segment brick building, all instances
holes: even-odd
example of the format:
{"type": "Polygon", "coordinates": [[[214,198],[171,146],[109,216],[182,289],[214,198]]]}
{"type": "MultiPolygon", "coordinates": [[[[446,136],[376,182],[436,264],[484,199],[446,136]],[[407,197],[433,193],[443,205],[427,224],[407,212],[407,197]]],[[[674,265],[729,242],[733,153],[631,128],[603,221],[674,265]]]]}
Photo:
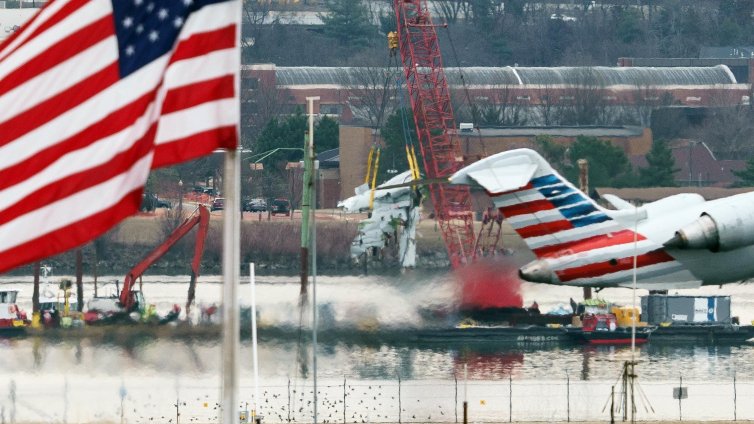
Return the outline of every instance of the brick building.
{"type": "MultiPolygon", "coordinates": [[[[483,129],[480,134],[459,134],[465,160],[470,162],[490,154],[517,147],[532,147],[535,135],[548,134],[558,143],[570,143],[580,134],[605,139],[622,148],[629,157],[644,156],[651,147],[652,137],[648,117],[654,109],[668,106],[694,109],[738,105],[748,102],[751,88],[749,74],[741,69],[738,61],[735,74],[727,65],[699,66],[640,67],[626,59],[620,67],[570,67],[548,68],[492,67],[446,68],[446,76],[454,99],[468,98],[477,105],[515,107],[524,110],[533,125],[544,125],[547,106],[566,106],[580,102],[584,96],[590,96],[606,108],[632,108],[641,118],[642,127],[554,127],[544,126],[483,129]]],[[[284,110],[305,109],[306,97],[317,96],[321,99],[315,103],[315,112],[337,118],[340,123],[340,147],[337,157],[338,171],[328,171],[328,193],[338,192],[341,199],[352,195],[354,187],[363,181],[368,150],[375,139],[373,108],[384,98],[389,109],[405,103],[403,89],[396,83],[386,89],[383,81],[400,81],[400,70],[396,68],[316,67],[278,67],[273,64],[243,65],[242,76],[244,119],[259,111],[260,90],[275,93],[284,110]]],[[[327,194],[325,205],[330,206],[333,194],[327,194]]]]}
{"type": "MultiPolygon", "coordinates": [[[[464,99],[468,89],[468,96],[475,104],[490,106],[506,105],[527,110],[531,122],[536,125],[547,124],[543,114],[546,106],[567,106],[580,102],[587,95],[605,107],[628,107],[650,109],[664,106],[713,107],[738,105],[748,101],[750,92],[750,78],[740,82],[728,66],[629,67],[629,59],[625,59],[622,67],[560,67],[556,68],[492,67],[445,68],[447,78],[453,98],[464,99]]],[[[405,88],[391,82],[402,78],[397,68],[318,67],[278,67],[273,64],[243,65],[242,76],[246,115],[256,112],[260,106],[255,104],[257,90],[275,90],[281,93],[280,100],[291,109],[299,105],[303,111],[307,96],[319,96],[321,100],[315,106],[316,112],[337,117],[342,124],[369,123],[387,79],[388,110],[400,104],[405,88]]]]}

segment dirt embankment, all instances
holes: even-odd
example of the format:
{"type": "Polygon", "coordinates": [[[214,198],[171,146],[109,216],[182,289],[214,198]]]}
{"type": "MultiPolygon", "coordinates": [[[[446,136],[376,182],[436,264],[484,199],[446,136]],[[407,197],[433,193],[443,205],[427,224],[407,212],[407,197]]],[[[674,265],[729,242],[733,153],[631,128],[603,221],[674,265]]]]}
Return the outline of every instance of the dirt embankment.
{"type": "MultiPolygon", "coordinates": [[[[175,211],[158,210],[156,214],[144,214],[128,219],[104,236],[83,247],[84,271],[85,275],[123,275],[167,237],[176,224],[175,211]]],[[[301,229],[300,212],[296,211],[292,217],[282,216],[270,217],[266,214],[244,212],[240,238],[242,263],[255,262],[259,268],[270,270],[281,274],[298,272],[300,261],[301,229]]],[[[350,257],[350,245],[357,232],[359,220],[366,218],[361,215],[345,215],[338,211],[328,211],[317,212],[317,242],[318,268],[322,273],[337,274],[357,274],[363,271],[363,266],[355,263],[350,257]]],[[[420,225],[418,237],[419,268],[448,268],[447,255],[435,222],[428,219],[420,225]]],[[[167,254],[150,268],[149,274],[179,275],[189,273],[195,240],[194,230],[175,245],[167,254]]],[[[222,211],[212,212],[209,232],[206,241],[201,270],[202,274],[221,274],[222,242],[222,211]]],[[[73,274],[75,270],[75,251],[70,251],[42,261],[53,266],[57,275],[73,274]]],[[[369,271],[377,273],[396,271],[396,259],[391,257],[391,252],[387,252],[383,261],[369,260],[369,271]]],[[[26,275],[32,274],[32,266],[26,266],[14,270],[9,274],[26,275]]]]}

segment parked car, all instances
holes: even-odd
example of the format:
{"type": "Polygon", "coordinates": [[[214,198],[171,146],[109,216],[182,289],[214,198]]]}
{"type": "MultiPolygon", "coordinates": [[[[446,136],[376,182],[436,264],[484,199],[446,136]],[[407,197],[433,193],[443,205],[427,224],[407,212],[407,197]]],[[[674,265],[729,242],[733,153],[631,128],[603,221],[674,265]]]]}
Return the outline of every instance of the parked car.
{"type": "Polygon", "coordinates": [[[218,194],[218,192],[213,188],[205,188],[203,191],[204,194],[206,194],[210,196],[217,196],[218,194]]]}
{"type": "Polygon", "coordinates": [[[163,199],[157,198],[156,203],[156,208],[165,208],[170,209],[172,208],[172,204],[168,201],[163,199]]]}
{"type": "Polygon", "coordinates": [[[211,207],[211,211],[222,210],[224,209],[224,200],[226,199],[222,198],[219,197],[214,199],[212,204],[211,207]]]}
{"type": "Polygon", "coordinates": [[[142,197],[142,202],[140,208],[141,211],[151,212],[158,208],[171,208],[172,204],[168,201],[163,199],[158,198],[157,194],[151,193],[144,193],[142,197]]]}
{"type": "Polygon", "coordinates": [[[258,212],[263,212],[267,211],[267,203],[264,199],[258,198],[254,198],[244,203],[243,211],[258,212]]]}
{"type": "Polygon", "coordinates": [[[288,216],[290,215],[290,204],[289,200],[282,198],[277,198],[272,201],[271,208],[271,215],[282,214],[288,216]]]}

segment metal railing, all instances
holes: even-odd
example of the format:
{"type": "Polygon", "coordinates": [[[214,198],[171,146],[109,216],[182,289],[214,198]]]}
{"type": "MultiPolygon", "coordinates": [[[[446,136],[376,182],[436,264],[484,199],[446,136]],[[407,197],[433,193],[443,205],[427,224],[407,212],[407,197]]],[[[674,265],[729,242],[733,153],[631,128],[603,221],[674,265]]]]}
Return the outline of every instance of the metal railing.
{"type": "MultiPolygon", "coordinates": [[[[427,380],[332,378],[318,380],[318,422],[325,423],[455,423],[463,421],[463,402],[467,399],[469,422],[552,422],[611,421],[611,414],[615,421],[622,421],[627,406],[630,421],[630,402],[623,403],[620,381],[603,381],[579,380],[568,374],[545,380],[520,380],[510,376],[492,380],[427,380]]],[[[106,422],[139,423],[154,422],[217,423],[220,419],[219,381],[214,377],[179,376],[174,379],[141,375],[91,379],[80,376],[19,376],[6,379],[5,386],[0,388],[0,420],[11,423],[38,422],[72,422],[93,423],[106,422]]],[[[639,378],[636,392],[636,420],[711,421],[754,420],[754,380],[723,377],[708,382],[679,377],[676,381],[639,378]],[[675,396],[684,392],[688,397],[675,396]]],[[[260,396],[257,412],[267,423],[293,423],[312,422],[312,381],[277,378],[263,380],[259,390],[260,396]]],[[[253,381],[241,379],[238,411],[253,410],[253,381]]]]}

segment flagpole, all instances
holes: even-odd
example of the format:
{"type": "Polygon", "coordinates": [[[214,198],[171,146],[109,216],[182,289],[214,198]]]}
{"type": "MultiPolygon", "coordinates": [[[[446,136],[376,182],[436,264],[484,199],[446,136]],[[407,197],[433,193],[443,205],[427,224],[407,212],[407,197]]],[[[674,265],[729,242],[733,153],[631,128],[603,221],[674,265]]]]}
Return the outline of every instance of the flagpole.
{"type": "MultiPolygon", "coordinates": [[[[223,300],[222,304],[223,318],[222,363],[222,388],[221,411],[222,423],[229,424],[238,422],[239,388],[240,332],[240,312],[238,300],[239,296],[240,272],[240,153],[237,147],[226,150],[224,168],[223,189],[225,198],[223,228],[223,300]]],[[[238,64],[235,72],[234,87],[236,95],[240,97],[240,64],[242,60],[241,42],[243,6],[243,1],[237,1],[236,44],[238,51],[238,64]]],[[[240,121],[241,107],[240,102],[236,105],[238,116],[236,123],[236,135],[239,144],[241,139],[240,121]]]]}
{"type": "Polygon", "coordinates": [[[238,150],[226,150],[224,181],[223,185],[225,198],[223,228],[223,301],[222,305],[223,315],[222,368],[223,373],[222,384],[222,409],[223,423],[234,423],[238,421],[237,410],[238,402],[239,372],[240,316],[238,300],[239,296],[240,262],[240,206],[239,202],[240,168],[238,150]]]}

